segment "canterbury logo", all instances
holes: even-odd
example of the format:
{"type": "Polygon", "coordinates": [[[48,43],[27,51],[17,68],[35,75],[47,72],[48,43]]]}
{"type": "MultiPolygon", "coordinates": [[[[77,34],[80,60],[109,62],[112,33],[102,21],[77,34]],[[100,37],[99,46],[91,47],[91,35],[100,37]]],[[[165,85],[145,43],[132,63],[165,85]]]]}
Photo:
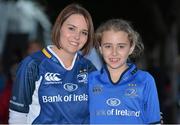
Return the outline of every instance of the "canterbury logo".
{"type": "Polygon", "coordinates": [[[49,72],[45,74],[45,77],[46,81],[60,81],[61,79],[57,76],[60,76],[60,74],[56,73],[51,73],[49,72]]]}

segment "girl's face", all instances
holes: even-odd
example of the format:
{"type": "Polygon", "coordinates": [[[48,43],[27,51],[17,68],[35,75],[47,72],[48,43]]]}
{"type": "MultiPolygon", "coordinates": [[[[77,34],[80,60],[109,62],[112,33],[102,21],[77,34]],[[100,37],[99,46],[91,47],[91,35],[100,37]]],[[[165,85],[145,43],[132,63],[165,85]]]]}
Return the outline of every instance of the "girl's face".
{"type": "Polygon", "coordinates": [[[100,47],[100,51],[103,57],[105,62],[106,62],[108,69],[125,69],[127,66],[126,62],[128,57],[132,52],[134,48],[134,47],[130,45],[130,42],[128,38],[128,34],[126,32],[120,31],[116,31],[111,30],[103,32],[102,37],[101,45],[100,47]]]}
{"type": "Polygon", "coordinates": [[[73,55],[83,47],[87,41],[88,37],[88,25],[84,17],[85,16],[83,16],[79,14],[73,14],[65,20],[61,28],[60,33],[60,39],[59,44],[60,42],[61,51],[62,51],[68,54],[73,54],[73,55]]]}

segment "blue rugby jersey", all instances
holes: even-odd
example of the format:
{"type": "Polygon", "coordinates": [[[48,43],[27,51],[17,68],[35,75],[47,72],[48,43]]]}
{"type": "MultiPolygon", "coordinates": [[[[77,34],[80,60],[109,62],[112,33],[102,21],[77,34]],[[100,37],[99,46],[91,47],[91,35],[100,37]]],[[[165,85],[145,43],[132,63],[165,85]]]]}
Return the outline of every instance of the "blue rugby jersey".
{"type": "Polygon", "coordinates": [[[111,80],[109,72],[108,73],[107,67],[103,67],[101,71],[95,71],[89,74],[89,97],[90,105],[89,103],[90,109],[90,123],[93,124],[143,124],[156,123],[160,123],[160,115],[159,102],[156,87],[155,82],[152,76],[147,72],[141,70],[137,70],[136,66],[133,64],[128,64],[129,68],[125,71],[124,71],[119,80],[115,85],[111,80]]]}
{"type": "Polygon", "coordinates": [[[14,84],[12,95],[10,102],[10,109],[18,112],[27,113],[27,123],[40,124],[46,123],[53,124],[53,123],[60,124],[70,124],[68,123],[77,124],[85,124],[89,123],[88,93],[87,83],[88,77],[88,73],[94,70],[96,70],[93,64],[89,60],[85,59],[82,55],[78,54],[77,55],[74,62],[72,70],[66,70],[62,65],[53,51],[48,47],[41,51],[29,56],[22,61],[19,65],[15,83],[14,84]]]}

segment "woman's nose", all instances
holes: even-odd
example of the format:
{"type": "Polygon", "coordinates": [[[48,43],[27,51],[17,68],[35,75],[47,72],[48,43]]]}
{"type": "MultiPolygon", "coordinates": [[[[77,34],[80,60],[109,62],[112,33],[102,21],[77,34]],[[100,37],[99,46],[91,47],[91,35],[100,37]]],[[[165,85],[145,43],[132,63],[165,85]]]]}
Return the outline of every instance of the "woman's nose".
{"type": "Polygon", "coordinates": [[[78,32],[76,32],[74,37],[75,37],[76,40],[79,40],[80,38],[80,33],[78,32]]]}

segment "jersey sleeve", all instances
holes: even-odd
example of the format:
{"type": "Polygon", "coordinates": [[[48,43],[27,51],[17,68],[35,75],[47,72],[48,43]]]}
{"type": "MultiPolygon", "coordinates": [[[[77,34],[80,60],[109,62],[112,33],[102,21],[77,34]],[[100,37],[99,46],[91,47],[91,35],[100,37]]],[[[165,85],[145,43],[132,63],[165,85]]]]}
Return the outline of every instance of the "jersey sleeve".
{"type": "Polygon", "coordinates": [[[21,62],[19,66],[16,74],[16,78],[13,84],[12,92],[12,96],[10,100],[10,110],[12,110],[23,113],[28,113],[29,111],[29,105],[31,104],[32,100],[32,95],[35,88],[35,80],[36,80],[38,75],[37,74],[38,70],[37,66],[35,62],[31,57],[27,57],[21,62]]]}
{"type": "Polygon", "coordinates": [[[160,123],[160,112],[159,101],[158,97],[157,90],[154,78],[148,73],[146,74],[147,78],[144,94],[145,101],[144,106],[144,110],[145,120],[147,124],[151,124],[152,122],[152,124],[156,123],[160,123]]]}

